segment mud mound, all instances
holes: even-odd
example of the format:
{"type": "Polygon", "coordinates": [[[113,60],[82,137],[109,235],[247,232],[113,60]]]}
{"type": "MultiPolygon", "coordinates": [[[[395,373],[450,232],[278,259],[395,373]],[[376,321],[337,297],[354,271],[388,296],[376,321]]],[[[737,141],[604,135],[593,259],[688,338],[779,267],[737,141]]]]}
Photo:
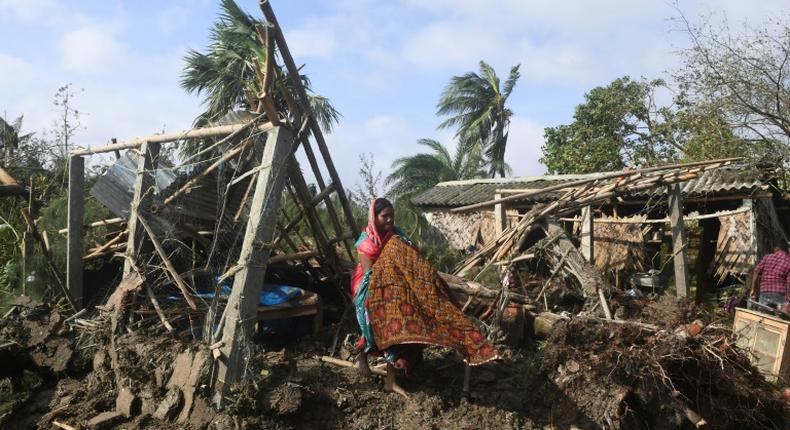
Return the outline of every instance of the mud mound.
{"type": "Polygon", "coordinates": [[[745,354],[735,348],[729,330],[708,328],[693,336],[695,329],[667,330],[653,330],[637,325],[607,323],[592,319],[579,319],[557,324],[542,353],[542,369],[585,414],[600,425],[614,428],[675,429],[691,422],[705,421],[713,428],[786,428],[788,410],[777,389],[766,381],[749,362],[745,354]]]}

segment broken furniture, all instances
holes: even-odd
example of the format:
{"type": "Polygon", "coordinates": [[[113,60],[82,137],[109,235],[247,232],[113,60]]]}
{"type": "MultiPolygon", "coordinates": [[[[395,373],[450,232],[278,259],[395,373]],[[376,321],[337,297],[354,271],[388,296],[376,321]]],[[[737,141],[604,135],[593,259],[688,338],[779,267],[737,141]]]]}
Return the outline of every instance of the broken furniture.
{"type": "Polygon", "coordinates": [[[317,335],[321,330],[323,323],[323,304],[321,298],[317,293],[305,290],[302,290],[302,294],[297,297],[280,304],[275,305],[261,306],[257,307],[257,322],[286,319],[313,315],[313,335],[317,335]]]}
{"type": "Polygon", "coordinates": [[[764,374],[769,381],[781,380],[786,382],[790,381],[790,342],[788,342],[790,334],[790,322],[762,312],[740,308],[736,308],[733,330],[738,337],[737,345],[749,352],[752,363],[764,374]]]}

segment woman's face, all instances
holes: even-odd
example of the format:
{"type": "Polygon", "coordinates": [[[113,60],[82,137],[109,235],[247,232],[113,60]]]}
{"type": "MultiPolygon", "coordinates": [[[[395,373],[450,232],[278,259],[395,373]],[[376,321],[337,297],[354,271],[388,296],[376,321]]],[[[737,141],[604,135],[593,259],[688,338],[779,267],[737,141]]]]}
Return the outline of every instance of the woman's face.
{"type": "Polygon", "coordinates": [[[375,226],[379,232],[386,234],[392,230],[394,226],[394,209],[391,207],[387,207],[377,214],[375,218],[375,226]]]}

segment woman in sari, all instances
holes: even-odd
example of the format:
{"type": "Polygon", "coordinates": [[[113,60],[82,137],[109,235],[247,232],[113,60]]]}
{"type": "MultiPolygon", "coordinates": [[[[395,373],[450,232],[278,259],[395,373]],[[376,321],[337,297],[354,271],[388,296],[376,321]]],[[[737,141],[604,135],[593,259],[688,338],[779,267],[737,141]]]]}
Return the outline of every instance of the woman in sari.
{"type": "MultiPolygon", "coordinates": [[[[368,353],[379,354],[386,360],[385,390],[406,396],[404,390],[395,382],[395,369],[402,369],[408,375],[421,360],[423,348],[427,345],[449,348],[461,354],[467,366],[475,366],[500,358],[497,349],[487,341],[475,322],[465,315],[448,291],[446,284],[431,263],[424,258],[394,222],[394,208],[388,200],[381,198],[372,201],[369,213],[369,222],[356,244],[359,262],[353,275],[351,288],[358,321],[362,334],[357,346],[357,368],[364,374],[370,373],[367,357],[368,353]]],[[[464,390],[468,392],[468,370],[464,379],[464,390]]]]}
{"type": "Polygon", "coordinates": [[[422,347],[416,344],[408,345],[397,345],[381,351],[376,348],[365,303],[368,295],[368,288],[374,264],[378,258],[383,248],[393,236],[397,235],[408,241],[406,234],[394,224],[394,207],[386,198],[377,198],[371,202],[368,215],[368,224],[364,229],[355,245],[357,249],[359,261],[352,276],[351,290],[362,334],[356,346],[357,350],[357,368],[363,374],[369,376],[370,370],[367,357],[369,353],[382,355],[387,362],[387,375],[385,379],[385,390],[394,392],[406,396],[405,391],[396,383],[395,376],[396,369],[404,369],[408,375],[421,358],[422,347]]]}

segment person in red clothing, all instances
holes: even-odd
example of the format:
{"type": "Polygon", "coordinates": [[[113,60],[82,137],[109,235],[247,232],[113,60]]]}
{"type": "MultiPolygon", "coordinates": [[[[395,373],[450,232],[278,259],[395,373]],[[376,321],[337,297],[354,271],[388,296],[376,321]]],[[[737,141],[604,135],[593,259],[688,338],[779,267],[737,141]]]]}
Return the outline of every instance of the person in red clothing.
{"type": "Polygon", "coordinates": [[[763,257],[757,265],[754,270],[752,281],[751,298],[762,304],[781,309],[788,300],[788,287],[790,284],[790,255],[788,252],[788,242],[781,240],[774,248],[774,252],[763,257]]]}

